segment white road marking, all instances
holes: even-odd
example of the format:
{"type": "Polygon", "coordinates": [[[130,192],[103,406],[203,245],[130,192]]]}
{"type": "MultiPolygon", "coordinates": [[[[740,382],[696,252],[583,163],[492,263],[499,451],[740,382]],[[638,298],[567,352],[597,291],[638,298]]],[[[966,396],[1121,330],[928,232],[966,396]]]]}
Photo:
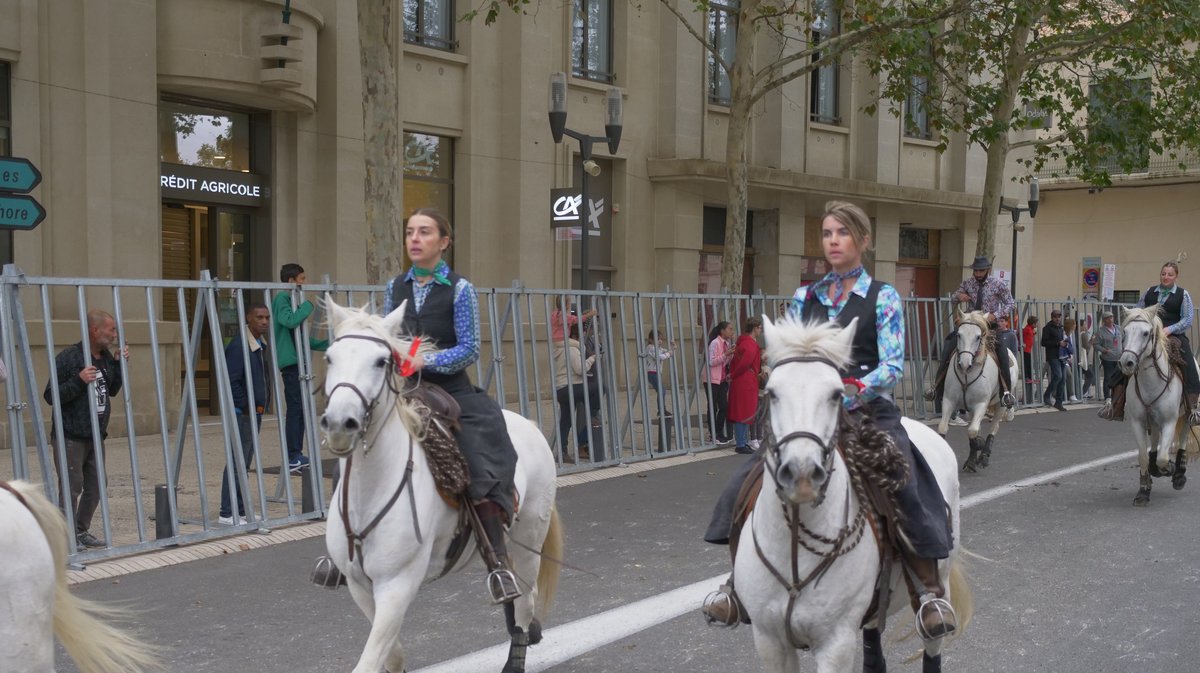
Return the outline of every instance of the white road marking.
{"type": "MultiPolygon", "coordinates": [[[[538,673],[593,650],[698,609],[705,596],[726,579],[728,572],[707,579],[547,630],[542,644],[528,649],[526,673],[538,673]]],[[[963,498],[960,507],[966,509],[1000,498],[1026,488],[1135,457],[1137,451],[1129,451],[1019,480],[963,498]]],[[[413,673],[458,673],[462,671],[493,670],[501,666],[506,659],[509,646],[507,642],[414,671],[413,673]]]]}

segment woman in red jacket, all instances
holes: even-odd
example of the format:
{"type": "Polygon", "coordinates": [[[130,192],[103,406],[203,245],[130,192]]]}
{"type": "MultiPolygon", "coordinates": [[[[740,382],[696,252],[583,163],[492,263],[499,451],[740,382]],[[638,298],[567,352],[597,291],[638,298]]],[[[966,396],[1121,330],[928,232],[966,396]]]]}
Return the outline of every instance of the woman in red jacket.
{"type": "Polygon", "coordinates": [[[1037,332],[1038,316],[1032,315],[1027,318],[1026,326],[1023,329],[1023,354],[1025,378],[1025,383],[1030,384],[1034,382],[1032,362],[1032,350],[1037,338],[1037,332]]]}
{"type": "Polygon", "coordinates": [[[749,424],[753,422],[757,411],[759,384],[759,375],[762,364],[762,351],[758,341],[762,332],[762,319],[755,317],[746,318],[743,332],[736,343],[733,358],[730,364],[730,379],[728,409],[728,420],[733,423],[736,445],[735,452],[742,454],[750,454],[754,452],[748,445],[749,424]]]}

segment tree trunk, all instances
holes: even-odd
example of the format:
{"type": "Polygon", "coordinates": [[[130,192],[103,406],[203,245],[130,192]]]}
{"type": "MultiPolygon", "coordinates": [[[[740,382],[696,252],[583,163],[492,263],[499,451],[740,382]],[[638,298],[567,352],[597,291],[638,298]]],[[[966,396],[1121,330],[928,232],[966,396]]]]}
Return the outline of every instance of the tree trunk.
{"type": "Polygon", "coordinates": [[[377,284],[399,273],[402,262],[403,243],[399,218],[401,199],[401,160],[398,117],[399,101],[396,68],[397,57],[393,16],[394,0],[357,0],[363,104],[365,175],[364,193],[367,230],[366,261],[368,283],[377,284]]]}
{"type": "Polygon", "coordinates": [[[729,74],[731,99],[725,156],[727,176],[727,209],[721,280],[722,286],[726,292],[737,294],[742,292],[747,221],[748,195],[747,138],[754,87],[753,70],[756,36],[751,18],[757,15],[758,0],[745,0],[739,11],[736,38],[735,58],[729,74]]]}
{"type": "Polygon", "coordinates": [[[1005,81],[998,91],[1001,97],[997,101],[992,119],[1002,127],[996,138],[987,147],[987,162],[982,202],[978,230],[978,237],[975,255],[992,259],[995,254],[995,227],[1001,204],[1004,186],[1004,176],[1011,143],[1009,125],[1024,75],[1028,66],[1026,51],[1031,29],[1027,22],[1018,22],[1009,38],[1009,48],[1004,71],[1005,81]]]}

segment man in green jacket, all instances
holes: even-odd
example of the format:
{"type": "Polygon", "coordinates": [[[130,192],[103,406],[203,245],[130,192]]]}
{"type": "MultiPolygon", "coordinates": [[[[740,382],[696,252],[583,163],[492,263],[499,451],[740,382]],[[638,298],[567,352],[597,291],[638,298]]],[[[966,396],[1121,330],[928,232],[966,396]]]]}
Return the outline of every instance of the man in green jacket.
{"type": "MultiPolygon", "coordinates": [[[[304,301],[297,306],[293,306],[293,298],[306,280],[304,269],[297,263],[287,263],[282,265],[280,272],[281,282],[294,284],[294,289],[277,293],[272,302],[272,308],[276,361],[282,376],[286,409],[285,429],[289,468],[290,472],[297,472],[309,466],[309,458],[303,454],[303,441],[305,422],[302,396],[305,392],[301,384],[298,362],[296,331],[313,313],[314,305],[309,301],[304,301]]],[[[328,341],[309,338],[311,350],[324,351],[328,345],[328,341]]]]}

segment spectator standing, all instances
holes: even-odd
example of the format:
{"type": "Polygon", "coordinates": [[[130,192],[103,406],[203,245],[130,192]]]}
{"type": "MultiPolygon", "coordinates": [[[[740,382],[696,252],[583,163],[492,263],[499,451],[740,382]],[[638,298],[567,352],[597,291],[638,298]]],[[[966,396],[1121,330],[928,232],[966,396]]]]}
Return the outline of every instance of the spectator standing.
{"type": "MultiPolygon", "coordinates": [[[[265,304],[253,303],[246,307],[246,327],[232,338],[225,348],[225,354],[244,467],[248,470],[254,459],[254,437],[261,425],[263,414],[269,402],[269,392],[265,378],[264,355],[268,349],[264,338],[270,326],[270,314],[265,304]],[[243,353],[243,343],[248,347],[248,361],[243,353]]],[[[224,525],[235,525],[229,487],[230,465],[227,464],[222,476],[222,487],[218,523],[224,525]]],[[[238,511],[236,525],[247,524],[245,495],[242,491],[240,478],[235,477],[234,482],[238,511]]]]}
{"type": "Polygon", "coordinates": [[[1037,341],[1037,327],[1039,320],[1036,315],[1029,315],[1026,321],[1026,324],[1022,330],[1024,374],[1026,384],[1033,384],[1038,377],[1035,376],[1032,359],[1032,354],[1034,346],[1037,341]]]}
{"type": "Polygon", "coordinates": [[[735,327],[729,321],[721,321],[710,331],[707,349],[707,376],[714,415],[713,422],[714,439],[719,445],[729,441],[730,435],[728,424],[728,401],[729,383],[728,369],[735,352],[732,342],[735,327]]]}
{"type": "Polygon", "coordinates": [[[1075,319],[1069,317],[1064,320],[1063,326],[1065,345],[1060,350],[1060,359],[1062,363],[1064,383],[1067,395],[1067,400],[1078,403],[1079,399],[1076,394],[1073,365],[1076,361],[1077,351],[1077,324],[1075,319]]]}
{"type": "Polygon", "coordinates": [[[1080,399],[1091,399],[1093,395],[1090,391],[1094,375],[1095,358],[1092,352],[1093,346],[1093,336],[1092,319],[1089,314],[1080,324],[1077,334],[1077,351],[1076,355],[1081,374],[1082,381],[1080,399]]]}
{"type": "MultiPolygon", "coordinates": [[[[306,279],[304,268],[295,262],[281,265],[280,282],[293,284],[294,288],[276,293],[272,303],[276,363],[280,370],[283,383],[286,408],[285,433],[288,456],[288,470],[296,473],[310,465],[309,458],[303,454],[303,445],[305,426],[303,395],[309,394],[302,384],[299,371],[296,332],[315,310],[312,302],[306,300],[293,307],[293,296],[297,295],[306,279]]],[[[324,351],[329,341],[310,338],[309,343],[311,350],[324,351]]]]}
{"type": "Polygon", "coordinates": [[[1122,350],[1122,331],[1116,326],[1113,313],[1109,310],[1104,310],[1102,314],[1101,323],[1095,328],[1094,342],[1096,356],[1100,363],[1102,370],[1103,381],[1101,390],[1106,404],[1111,402],[1112,396],[1112,386],[1117,381],[1118,367],[1118,360],[1122,350]]]}
{"type": "MultiPolygon", "coordinates": [[[[86,547],[105,547],[107,543],[89,532],[94,513],[99,505],[105,485],[100,483],[96,447],[102,450],[111,412],[111,396],[118,394],[124,381],[119,363],[110,351],[117,342],[116,324],[112,314],[99,310],[89,310],[86,317],[91,365],[85,366],[84,345],[82,341],[67,347],[56,356],[55,367],[60,400],[67,473],[70,490],[70,504],[63,503],[64,509],[68,506],[73,510],[78,545],[86,547]],[[94,437],[88,397],[89,392],[94,396],[99,437],[94,437]]],[[[48,380],[43,397],[48,404],[53,404],[52,384],[48,380]]],[[[58,452],[52,455],[61,484],[63,468],[58,452]]],[[[129,360],[129,346],[121,346],[120,356],[129,360]]]]}
{"type": "MultiPolygon", "coordinates": [[[[600,406],[599,388],[594,377],[588,375],[596,359],[596,354],[584,359],[578,339],[578,325],[573,325],[569,328],[568,339],[564,342],[555,342],[554,358],[555,362],[556,396],[560,409],[559,430],[559,444],[565,461],[569,452],[568,437],[575,413],[572,403],[572,397],[576,406],[583,404],[585,400],[585,388],[589,410],[589,419],[598,413],[600,406]]],[[[590,460],[586,427],[577,431],[578,452],[580,460],[590,460]]]]}
{"type": "Polygon", "coordinates": [[[646,341],[647,345],[645,355],[647,380],[656,393],[659,400],[658,404],[663,416],[670,416],[671,412],[665,405],[663,385],[659,375],[658,369],[661,363],[672,357],[675,344],[663,345],[658,334],[654,329],[648,333],[646,341]]]}
{"type": "Polygon", "coordinates": [[[758,342],[762,332],[762,322],[760,318],[750,317],[745,320],[743,332],[736,342],[729,372],[730,380],[729,391],[728,420],[733,423],[735,438],[735,452],[742,454],[751,454],[755,451],[749,445],[749,424],[753,422],[757,412],[760,373],[762,360],[762,350],[758,342]]]}
{"type": "Polygon", "coordinates": [[[1051,314],[1051,318],[1042,330],[1041,344],[1044,348],[1046,364],[1050,371],[1049,376],[1049,383],[1043,396],[1043,403],[1047,406],[1051,406],[1051,398],[1054,397],[1053,407],[1060,411],[1066,411],[1063,402],[1065,398],[1065,386],[1062,363],[1060,356],[1061,351],[1066,348],[1067,344],[1062,324],[1062,314],[1060,310],[1054,309],[1051,314]]]}

